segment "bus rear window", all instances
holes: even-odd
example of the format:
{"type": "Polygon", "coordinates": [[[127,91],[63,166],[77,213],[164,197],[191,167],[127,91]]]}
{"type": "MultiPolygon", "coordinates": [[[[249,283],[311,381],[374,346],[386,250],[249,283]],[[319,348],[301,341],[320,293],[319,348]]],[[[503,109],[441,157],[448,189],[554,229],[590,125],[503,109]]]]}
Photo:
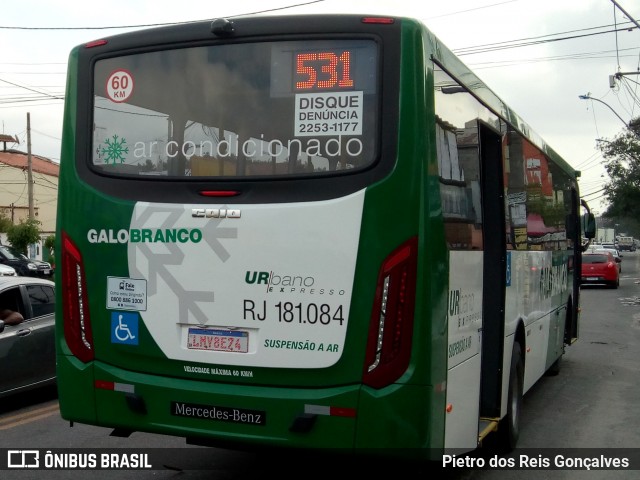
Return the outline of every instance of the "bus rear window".
{"type": "Polygon", "coordinates": [[[376,42],[364,39],[352,40],[331,40],[243,43],[170,49],[103,59],[96,62],[94,68],[92,168],[99,172],[122,176],[221,177],[291,176],[333,174],[365,168],[375,161],[378,142],[379,116],[378,48],[376,42]]]}

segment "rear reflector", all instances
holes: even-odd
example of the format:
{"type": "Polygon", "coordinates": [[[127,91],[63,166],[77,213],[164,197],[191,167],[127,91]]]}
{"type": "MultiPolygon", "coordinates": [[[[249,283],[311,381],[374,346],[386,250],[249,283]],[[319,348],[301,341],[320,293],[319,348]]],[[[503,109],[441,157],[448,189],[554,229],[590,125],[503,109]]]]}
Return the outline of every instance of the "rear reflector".
{"type": "Polygon", "coordinates": [[[121,383],[102,380],[95,380],[94,384],[97,389],[109,390],[122,392],[129,393],[135,393],[135,386],[131,384],[125,384],[121,383]]]}
{"type": "Polygon", "coordinates": [[[305,405],[304,413],[306,414],[325,415],[329,416],[352,417],[356,417],[356,410],[352,408],[339,407],[320,405],[305,405]]]}

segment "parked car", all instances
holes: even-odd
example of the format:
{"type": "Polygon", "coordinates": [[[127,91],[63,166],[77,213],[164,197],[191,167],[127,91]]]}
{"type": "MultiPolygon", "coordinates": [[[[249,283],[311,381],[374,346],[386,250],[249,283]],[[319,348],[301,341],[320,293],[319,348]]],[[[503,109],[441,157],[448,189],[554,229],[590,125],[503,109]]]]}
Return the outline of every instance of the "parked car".
{"type": "Polygon", "coordinates": [[[0,376],[0,397],[37,387],[56,384],[54,324],[55,298],[55,284],[51,280],[19,276],[13,277],[0,277],[0,363],[3,367],[0,376]]]}
{"type": "Polygon", "coordinates": [[[48,277],[53,275],[53,269],[50,263],[48,262],[35,259],[31,259],[16,249],[9,246],[9,249],[13,255],[17,257],[32,263],[36,265],[36,274],[41,277],[48,277]]]}
{"type": "Polygon", "coordinates": [[[36,264],[29,260],[14,254],[8,246],[0,245],[0,263],[13,267],[20,276],[38,276],[37,272],[38,270],[36,264]]]}
{"type": "Polygon", "coordinates": [[[582,254],[581,284],[604,284],[612,288],[619,288],[620,271],[616,262],[612,254],[607,251],[601,251],[597,253],[586,252],[582,254]]]}
{"type": "Polygon", "coordinates": [[[17,276],[17,272],[16,271],[13,267],[6,265],[0,263],[0,277],[7,276],[17,276]]]}

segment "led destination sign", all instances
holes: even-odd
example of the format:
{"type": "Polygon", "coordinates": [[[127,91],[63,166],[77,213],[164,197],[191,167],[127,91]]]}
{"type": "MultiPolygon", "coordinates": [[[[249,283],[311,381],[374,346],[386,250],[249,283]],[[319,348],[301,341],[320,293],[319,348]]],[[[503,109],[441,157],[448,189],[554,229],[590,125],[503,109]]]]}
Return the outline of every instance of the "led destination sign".
{"type": "Polygon", "coordinates": [[[338,55],[332,52],[306,53],[299,53],[295,55],[296,72],[297,78],[303,77],[305,79],[296,81],[295,86],[296,90],[325,89],[347,88],[352,89],[355,83],[351,77],[351,51],[344,51],[338,55]]]}
{"type": "Polygon", "coordinates": [[[271,63],[271,96],[276,97],[302,93],[350,91],[361,91],[365,94],[376,94],[378,55],[377,44],[371,40],[320,40],[316,41],[273,43],[271,63]]]}

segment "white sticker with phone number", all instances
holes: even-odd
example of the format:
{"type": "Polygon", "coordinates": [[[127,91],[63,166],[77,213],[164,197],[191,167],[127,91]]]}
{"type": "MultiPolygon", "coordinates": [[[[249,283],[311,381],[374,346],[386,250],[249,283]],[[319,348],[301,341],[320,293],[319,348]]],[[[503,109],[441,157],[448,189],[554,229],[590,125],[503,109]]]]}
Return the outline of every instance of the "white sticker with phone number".
{"type": "Polygon", "coordinates": [[[295,136],[319,136],[342,135],[362,135],[363,97],[363,91],[352,91],[348,92],[330,92],[297,94],[295,100],[295,136]]]}
{"type": "Polygon", "coordinates": [[[137,279],[117,277],[107,277],[107,308],[112,309],[136,311],[147,311],[147,281],[143,279],[137,279]]]}

